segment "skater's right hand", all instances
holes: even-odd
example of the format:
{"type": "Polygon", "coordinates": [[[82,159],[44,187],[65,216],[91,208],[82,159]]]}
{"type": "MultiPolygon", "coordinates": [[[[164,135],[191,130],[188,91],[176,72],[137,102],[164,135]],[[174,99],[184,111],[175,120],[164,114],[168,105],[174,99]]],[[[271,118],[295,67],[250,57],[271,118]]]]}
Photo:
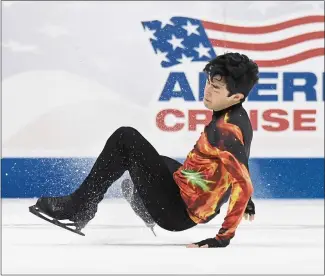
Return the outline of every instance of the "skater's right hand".
{"type": "Polygon", "coordinates": [[[213,248],[222,247],[226,247],[229,245],[230,241],[228,240],[221,240],[215,237],[216,238],[210,238],[203,240],[199,242],[193,243],[186,246],[188,248],[213,248]]]}

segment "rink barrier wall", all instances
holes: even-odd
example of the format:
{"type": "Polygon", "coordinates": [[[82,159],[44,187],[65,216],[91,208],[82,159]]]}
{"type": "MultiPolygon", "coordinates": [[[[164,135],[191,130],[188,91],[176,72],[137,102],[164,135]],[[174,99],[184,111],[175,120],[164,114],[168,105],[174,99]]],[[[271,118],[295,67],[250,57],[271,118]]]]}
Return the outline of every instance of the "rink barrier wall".
{"type": "MultiPolygon", "coordinates": [[[[89,172],[95,160],[94,158],[3,158],[1,161],[1,198],[32,198],[42,196],[55,196],[68,194],[77,188],[89,172]]],[[[254,187],[254,198],[290,198],[295,199],[324,198],[324,158],[276,158],[272,159],[260,158],[250,158],[249,165],[252,180],[254,187]]],[[[128,172],[111,186],[105,197],[121,197],[120,184],[124,177],[128,177],[128,172]]],[[[182,163],[185,159],[175,158],[182,163]]]]}

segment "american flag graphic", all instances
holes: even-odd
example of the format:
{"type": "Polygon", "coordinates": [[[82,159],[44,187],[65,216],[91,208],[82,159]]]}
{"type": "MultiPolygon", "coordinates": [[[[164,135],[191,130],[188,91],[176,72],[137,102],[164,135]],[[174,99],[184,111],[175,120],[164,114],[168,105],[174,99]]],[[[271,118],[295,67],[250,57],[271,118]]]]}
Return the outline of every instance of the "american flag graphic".
{"type": "Polygon", "coordinates": [[[142,22],[144,30],[148,35],[151,43],[155,52],[161,59],[161,66],[165,68],[192,62],[208,61],[220,54],[233,51],[248,55],[252,59],[261,67],[277,67],[297,63],[315,57],[324,56],[324,15],[315,15],[291,19],[273,24],[261,26],[243,26],[222,24],[184,17],[173,17],[168,20],[158,20],[142,22]]]}

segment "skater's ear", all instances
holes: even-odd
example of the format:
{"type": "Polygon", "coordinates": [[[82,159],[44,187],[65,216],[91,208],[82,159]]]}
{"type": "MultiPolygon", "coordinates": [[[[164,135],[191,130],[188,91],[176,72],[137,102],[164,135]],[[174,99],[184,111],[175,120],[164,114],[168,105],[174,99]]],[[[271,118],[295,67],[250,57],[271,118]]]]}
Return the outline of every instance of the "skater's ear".
{"type": "Polygon", "coordinates": [[[234,94],[230,96],[229,97],[230,100],[235,103],[238,103],[244,99],[244,95],[241,93],[238,93],[234,94]]]}

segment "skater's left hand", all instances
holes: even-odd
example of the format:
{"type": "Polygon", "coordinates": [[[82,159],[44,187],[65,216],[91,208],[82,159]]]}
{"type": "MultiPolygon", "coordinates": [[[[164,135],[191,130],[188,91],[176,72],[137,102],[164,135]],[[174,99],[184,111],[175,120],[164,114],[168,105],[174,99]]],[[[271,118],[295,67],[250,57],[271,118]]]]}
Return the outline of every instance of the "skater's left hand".
{"type": "Polygon", "coordinates": [[[225,247],[229,245],[229,241],[227,240],[222,240],[215,238],[211,238],[195,243],[194,243],[187,245],[187,248],[212,248],[221,247],[225,247]]]}
{"type": "Polygon", "coordinates": [[[247,220],[249,219],[249,221],[253,221],[255,217],[255,205],[252,200],[251,198],[250,198],[247,204],[244,214],[244,219],[247,220]]]}

